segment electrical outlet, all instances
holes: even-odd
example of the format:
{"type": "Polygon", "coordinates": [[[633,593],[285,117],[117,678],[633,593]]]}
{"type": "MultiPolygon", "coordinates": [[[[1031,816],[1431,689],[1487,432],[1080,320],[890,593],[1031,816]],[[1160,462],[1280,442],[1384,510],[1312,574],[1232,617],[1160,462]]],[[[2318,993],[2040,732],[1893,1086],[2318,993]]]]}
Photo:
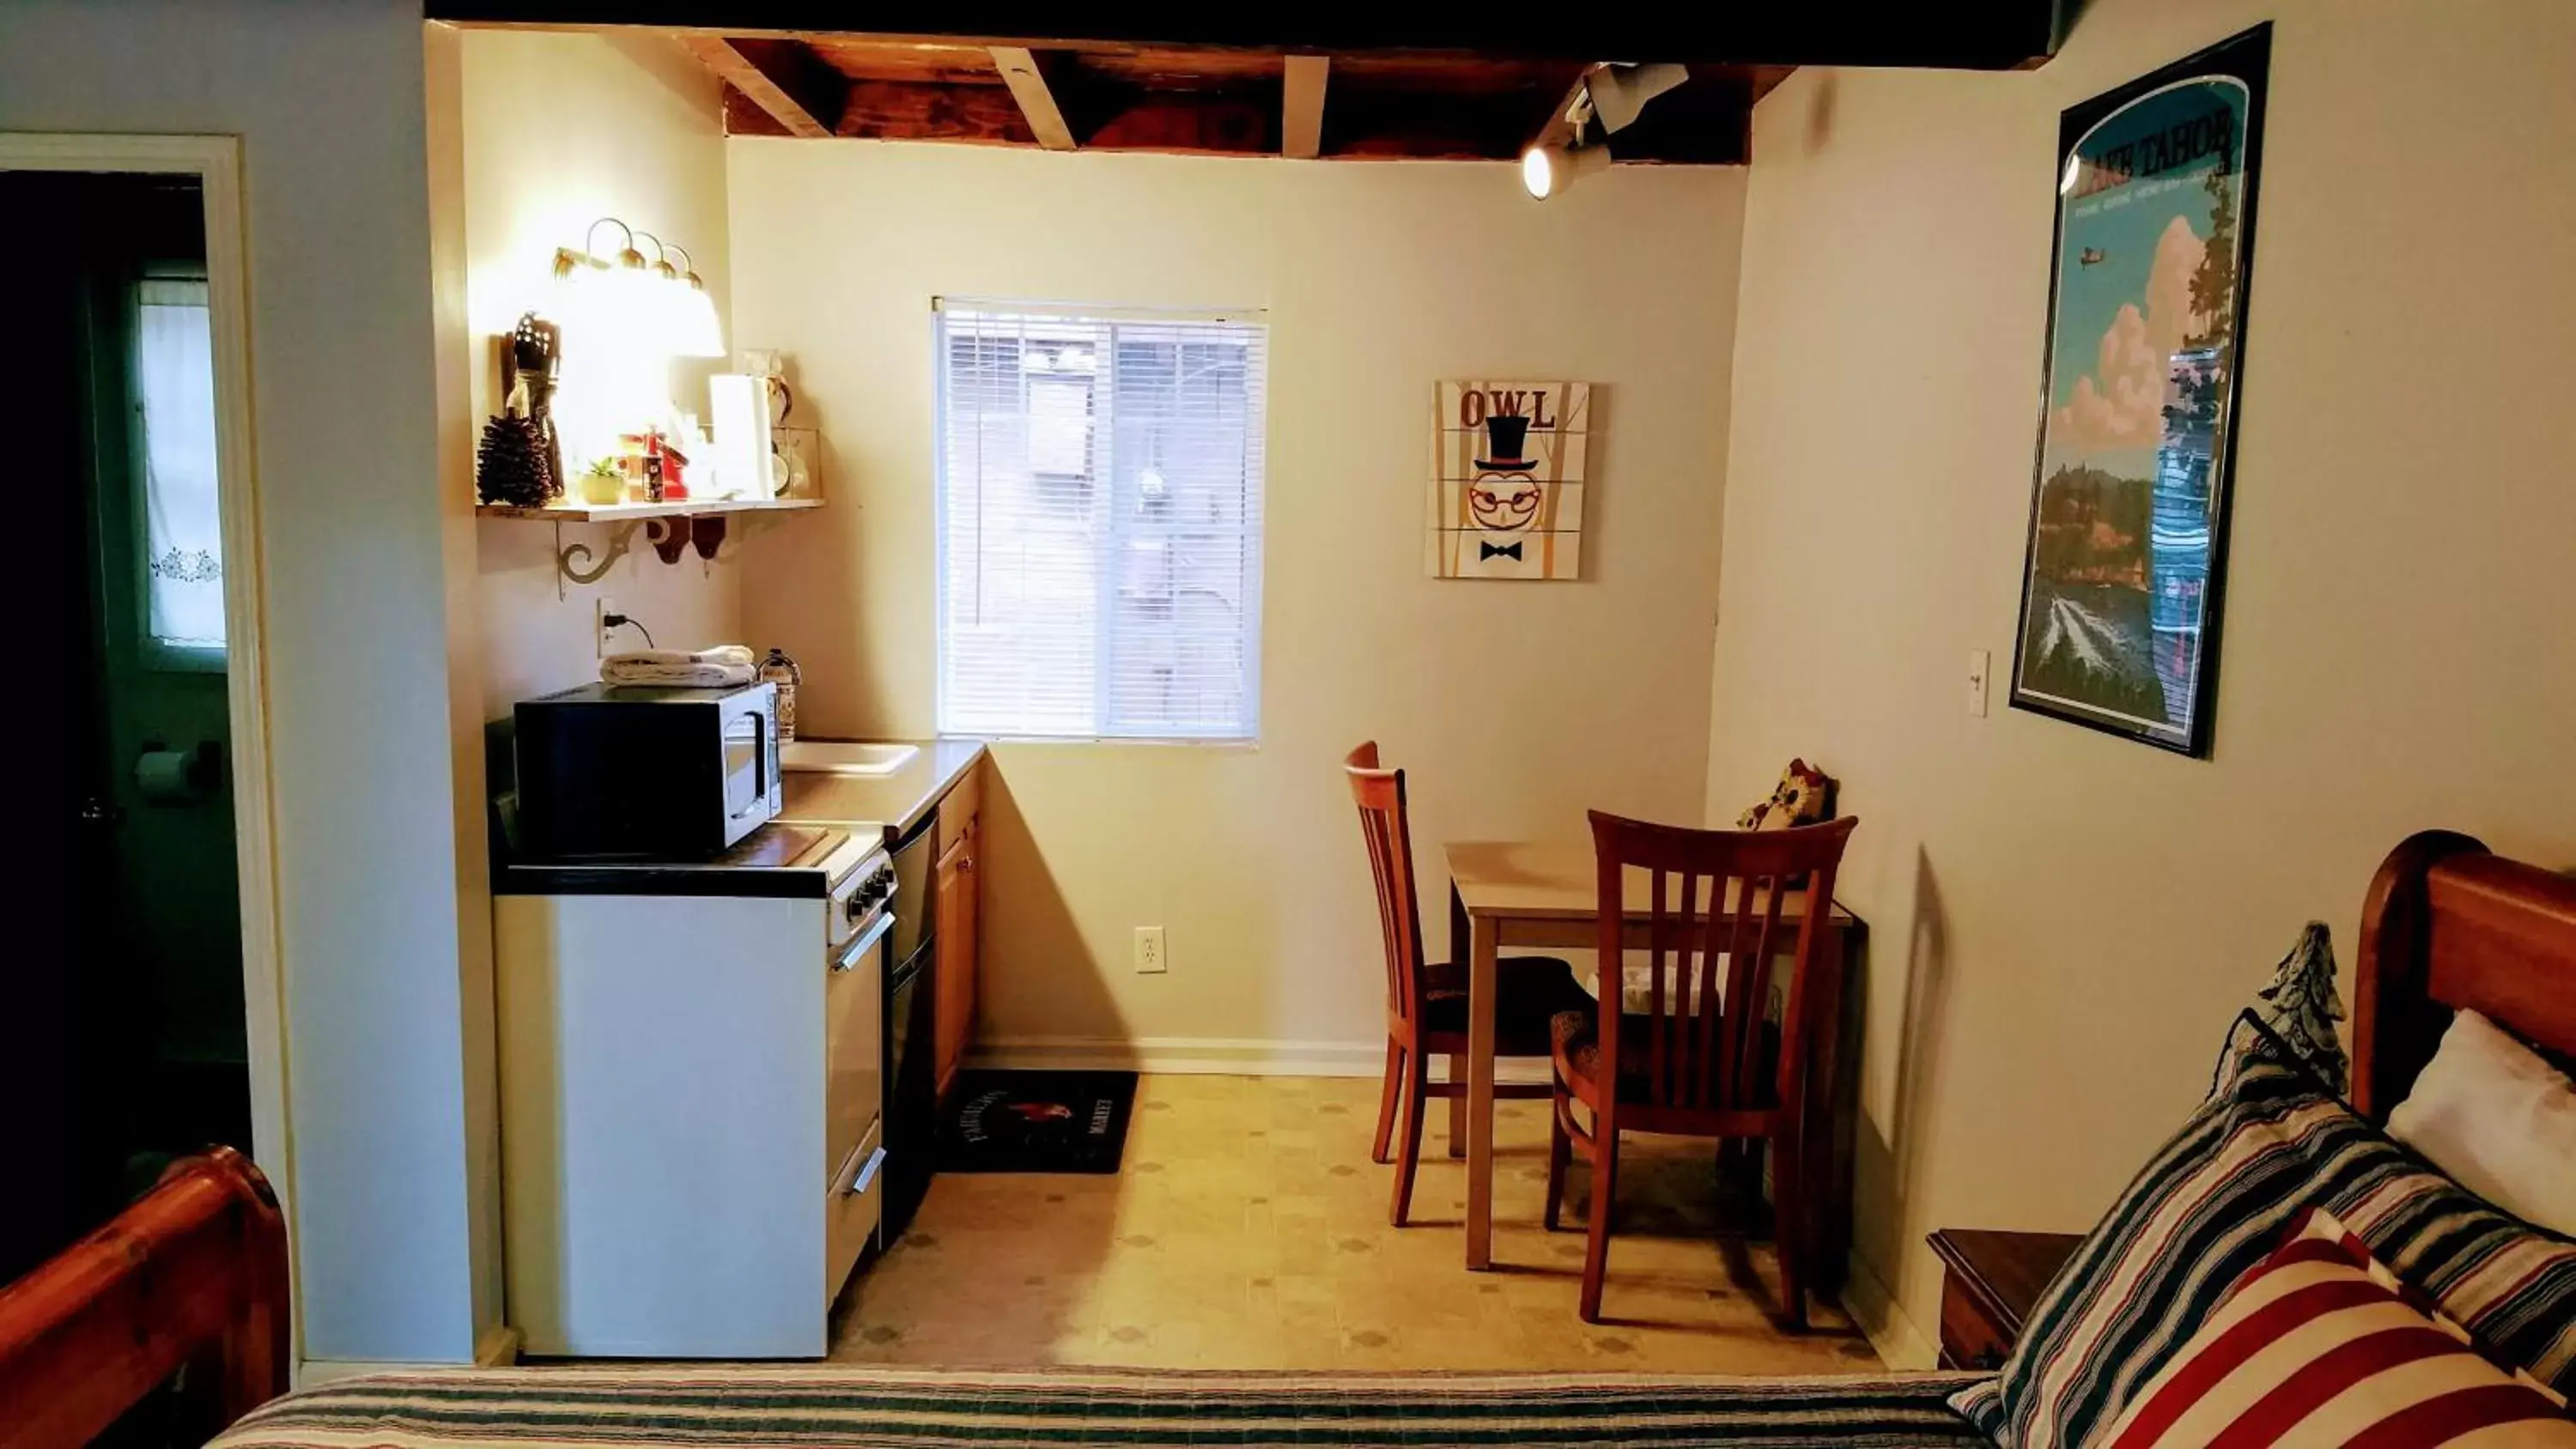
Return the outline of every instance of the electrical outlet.
{"type": "Polygon", "coordinates": [[[612,616],[622,612],[612,598],[603,593],[595,597],[594,625],[596,657],[604,659],[617,650],[608,620],[612,616]]]}
{"type": "Polygon", "coordinates": [[[1134,933],[1134,970],[1140,974],[1160,974],[1168,971],[1165,928],[1161,926],[1137,927],[1134,933]]]}
{"type": "Polygon", "coordinates": [[[1967,682],[1968,694],[1967,706],[1970,716],[1982,718],[1988,714],[1990,656],[1987,650],[1974,650],[1969,653],[1967,682]]]}

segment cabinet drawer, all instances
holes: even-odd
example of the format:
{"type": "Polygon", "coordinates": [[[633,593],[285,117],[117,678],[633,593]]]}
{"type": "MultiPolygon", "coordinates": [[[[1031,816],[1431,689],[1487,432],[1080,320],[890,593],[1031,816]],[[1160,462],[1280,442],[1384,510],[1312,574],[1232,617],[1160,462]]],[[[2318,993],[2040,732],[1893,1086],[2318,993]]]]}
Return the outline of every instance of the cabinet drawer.
{"type": "Polygon", "coordinates": [[[2010,1337],[1960,1281],[1955,1273],[1946,1280],[1940,1312],[1940,1333],[1942,1354],[1949,1366],[1965,1370],[1987,1370],[2000,1367],[2010,1348],[2010,1337]]]}
{"type": "Polygon", "coordinates": [[[825,1209],[827,1270],[824,1299],[827,1307],[836,1299],[880,1221],[884,1194],[884,1168],[883,1118],[875,1121],[830,1185],[825,1209]]]}

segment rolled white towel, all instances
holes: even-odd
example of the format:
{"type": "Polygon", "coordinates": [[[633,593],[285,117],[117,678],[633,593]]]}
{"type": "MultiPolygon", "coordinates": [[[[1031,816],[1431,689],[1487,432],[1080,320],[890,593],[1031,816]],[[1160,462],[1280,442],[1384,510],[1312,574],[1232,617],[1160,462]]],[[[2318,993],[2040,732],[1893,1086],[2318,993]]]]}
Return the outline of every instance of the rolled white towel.
{"type": "Polygon", "coordinates": [[[756,664],[756,658],[748,647],[737,644],[727,644],[696,651],[649,649],[627,651],[607,656],[603,665],[634,665],[679,666],[703,665],[748,667],[756,664]]]}
{"type": "Polygon", "coordinates": [[[750,664],[679,662],[614,658],[602,662],[601,681],[614,686],[638,686],[696,688],[738,688],[754,683],[754,670],[750,664]]]}

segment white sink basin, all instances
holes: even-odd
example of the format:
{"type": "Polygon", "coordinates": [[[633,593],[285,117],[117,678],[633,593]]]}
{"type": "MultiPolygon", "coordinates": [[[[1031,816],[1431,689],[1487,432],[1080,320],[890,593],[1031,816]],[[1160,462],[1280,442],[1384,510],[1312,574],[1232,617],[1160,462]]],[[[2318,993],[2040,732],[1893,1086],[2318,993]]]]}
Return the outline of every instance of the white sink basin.
{"type": "Polygon", "coordinates": [[[798,740],[785,743],[781,749],[781,765],[784,771],[870,777],[890,775],[912,761],[919,754],[917,745],[798,740]]]}

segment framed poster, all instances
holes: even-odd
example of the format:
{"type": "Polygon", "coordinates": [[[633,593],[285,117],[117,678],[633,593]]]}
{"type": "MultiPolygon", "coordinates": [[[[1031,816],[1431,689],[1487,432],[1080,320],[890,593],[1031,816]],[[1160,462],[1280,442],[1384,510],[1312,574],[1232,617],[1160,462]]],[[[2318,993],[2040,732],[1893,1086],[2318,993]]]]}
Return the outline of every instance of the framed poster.
{"type": "Polygon", "coordinates": [[[2010,705],[2200,757],[2208,754],[2225,563],[2237,392],[2270,37],[2268,23],[2063,113],[2058,152],[2058,194],[2044,384],[2010,705]]]}
{"type": "Polygon", "coordinates": [[[1579,579],[1591,388],[1586,383],[1462,380],[1437,383],[1425,561],[1431,577],[1572,581],[1579,579]]]}

